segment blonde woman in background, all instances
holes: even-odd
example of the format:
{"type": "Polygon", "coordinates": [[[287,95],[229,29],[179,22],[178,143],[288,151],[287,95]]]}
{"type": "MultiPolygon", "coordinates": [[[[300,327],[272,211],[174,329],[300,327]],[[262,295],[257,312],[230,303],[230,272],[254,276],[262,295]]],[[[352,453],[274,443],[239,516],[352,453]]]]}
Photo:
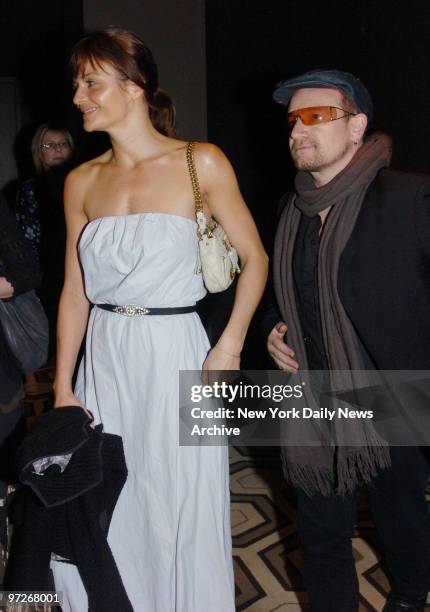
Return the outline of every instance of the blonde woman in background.
{"type": "MultiPolygon", "coordinates": [[[[43,281],[38,293],[48,318],[50,329],[50,337],[49,360],[55,357],[55,332],[59,300],[64,280],[65,225],[63,200],[64,180],[71,167],[71,161],[74,150],[74,142],[68,129],[44,122],[37,129],[32,139],[31,150],[35,173],[34,176],[22,183],[17,195],[16,208],[16,217],[25,237],[34,247],[43,270],[43,281]]],[[[30,374],[26,376],[26,393],[41,393],[46,385],[36,383],[34,375],[30,374]]]]}

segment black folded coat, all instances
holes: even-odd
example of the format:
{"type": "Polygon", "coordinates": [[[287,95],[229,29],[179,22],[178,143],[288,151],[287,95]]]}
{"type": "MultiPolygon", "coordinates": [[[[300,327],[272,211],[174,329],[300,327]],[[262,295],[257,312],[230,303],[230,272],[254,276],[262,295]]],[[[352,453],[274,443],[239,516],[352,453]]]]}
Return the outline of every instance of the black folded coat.
{"type": "Polygon", "coordinates": [[[49,566],[52,553],[76,565],[88,594],[89,612],[133,612],[107,540],[108,529],[115,506],[127,477],[127,472],[121,436],[103,433],[101,425],[91,429],[89,416],[79,407],[71,406],[51,411],[42,416],[26,437],[17,452],[17,464],[21,481],[25,484],[20,494],[13,518],[17,530],[5,583],[9,590],[49,590],[49,566]]]}

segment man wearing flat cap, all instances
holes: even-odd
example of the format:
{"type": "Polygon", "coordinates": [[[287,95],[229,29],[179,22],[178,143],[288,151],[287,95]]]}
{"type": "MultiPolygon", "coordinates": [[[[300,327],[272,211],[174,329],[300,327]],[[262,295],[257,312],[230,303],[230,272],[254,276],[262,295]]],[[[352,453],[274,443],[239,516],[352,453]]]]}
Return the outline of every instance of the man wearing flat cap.
{"type": "MultiPolygon", "coordinates": [[[[269,324],[268,351],[279,368],[292,373],[302,370],[335,371],[430,370],[430,177],[402,173],[389,169],[392,142],[384,133],[366,134],[373,115],[372,99],[361,81],[349,73],[333,70],[316,70],[281,83],[274,94],[275,101],[286,106],[290,153],[297,169],[294,193],[285,195],[275,241],[273,278],[277,307],[269,324]]],[[[282,448],[286,476],[297,492],[303,560],[302,570],[312,612],[356,612],[358,608],[358,585],[351,545],[356,511],[356,498],[359,485],[366,482],[373,516],[393,583],[386,612],[422,612],[430,584],[430,518],[425,498],[430,466],[425,450],[417,446],[379,446],[369,444],[350,448],[339,445],[321,450],[290,446],[282,448]]]]}

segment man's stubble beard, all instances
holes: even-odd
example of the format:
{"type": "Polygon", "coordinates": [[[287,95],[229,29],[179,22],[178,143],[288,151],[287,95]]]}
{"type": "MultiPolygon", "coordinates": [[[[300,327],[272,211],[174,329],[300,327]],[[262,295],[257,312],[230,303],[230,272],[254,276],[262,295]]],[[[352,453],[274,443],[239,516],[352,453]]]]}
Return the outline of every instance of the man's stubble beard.
{"type": "Polygon", "coordinates": [[[292,159],[297,170],[308,172],[320,172],[333,164],[334,164],[341,160],[349,151],[351,147],[348,143],[346,143],[344,149],[332,159],[327,160],[324,156],[323,152],[319,149],[319,144],[314,142],[306,143],[307,144],[311,144],[314,148],[314,154],[312,158],[300,160],[300,157],[296,158],[294,154],[294,148],[291,152],[292,159]]]}

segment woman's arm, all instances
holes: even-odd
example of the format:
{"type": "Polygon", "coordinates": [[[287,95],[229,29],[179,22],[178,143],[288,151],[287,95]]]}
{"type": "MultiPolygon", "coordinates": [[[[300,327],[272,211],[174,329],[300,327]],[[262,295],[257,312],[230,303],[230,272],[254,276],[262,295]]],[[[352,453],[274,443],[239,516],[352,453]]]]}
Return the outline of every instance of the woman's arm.
{"type": "Polygon", "coordinates": [[[205,369],[220,370],[239,369],[241,352],[250,322],[263,293],[268,273],[268,259],[251,215],[242,198],[235,175],[230,163],[220,149],[213,145],[201,144],[196,146],[196,164],[202,188],[202,193],[210,213],[223,227],[240,258],[241,273],[238,280],[233,308],[229,321],[216,345],[209,354],[204,366],[205,369]]]}
{"type": "Polygon", "coordinates": [[[1,263],[0,270],[0,299],[8,298],[30,290],[35,288],[41,283],[41,272],[34,249],[25,239],[17,223],[4,198],[0,194],[0,259],[1,263]]]}
{"type": "Polygon", "coordinates": [[[89,304],[84,291],[84,284],[78,254],[78,242],[83,229],[88,220],[83,208],[85,189],[85,181],[79,168],[68,175],[65,183],[64,200],[67,234],[65,264],[65,279],[59,305],[59,312],[57,326],[57,353],[56,376],[54,385],[55,395],[55,407],[77,404],[81,404],[74,395],[72,388],[72,378],[79,349],[86,330],[89,310],[89,304]]]}

